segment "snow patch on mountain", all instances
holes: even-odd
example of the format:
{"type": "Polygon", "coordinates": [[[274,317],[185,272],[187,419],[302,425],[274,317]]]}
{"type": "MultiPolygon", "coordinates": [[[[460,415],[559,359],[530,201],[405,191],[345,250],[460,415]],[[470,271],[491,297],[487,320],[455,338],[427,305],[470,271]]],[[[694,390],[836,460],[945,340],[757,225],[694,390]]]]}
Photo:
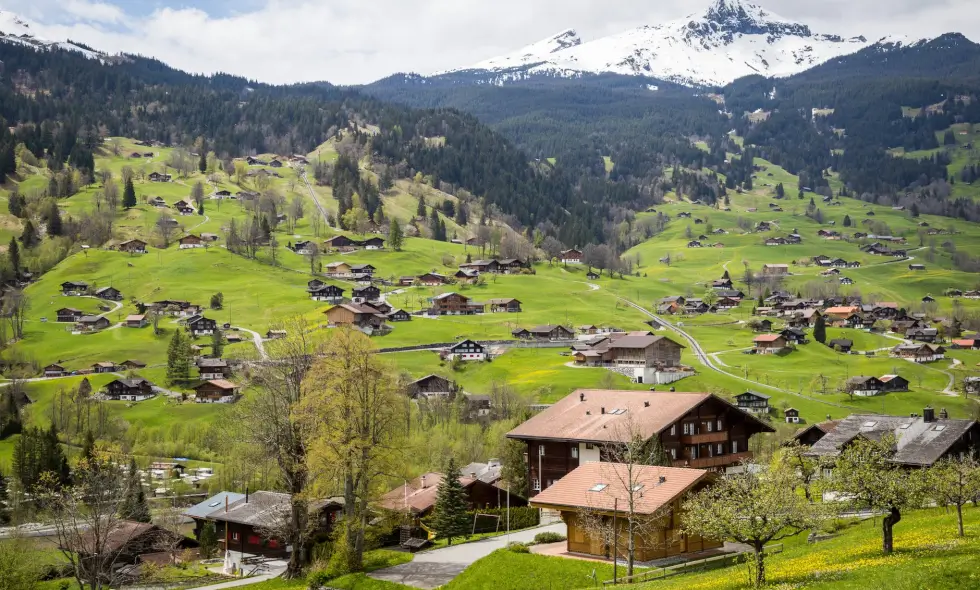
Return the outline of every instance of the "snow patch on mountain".
{"type": "Polygon", "coordinates": [[[35,29],[30,22],[8,11],[0,11],[0,42],[14,43],[34,47],[38,49],[58,49],[79,52],[88,58],[104,60],[108,55],[78,45],[70,41],[52,41],[39,37],[34,34],[35,29]]]}
{"type": "MultiPolygon", "coordinates": [[[[793,75],[837,57],[852,54],[874,43],[862,36],[846,38],[836,35],[813,33],[807,25],[784,18],[756,5],[740,0],[717,0],[705,13],[652,26],[645,26],[583,43],[575,30],[568,30],[512,53],[447,72],[482,71],[501,74],[510,79],[541,74],[566,77],[590,73],[611,73],[653,77],[693,86],[724,85],[741,77],[754,74],[779,77],[793,75]]],[[[893,37],[886,40],[893,47],[909,43],[904,37],[893,37]]]]}

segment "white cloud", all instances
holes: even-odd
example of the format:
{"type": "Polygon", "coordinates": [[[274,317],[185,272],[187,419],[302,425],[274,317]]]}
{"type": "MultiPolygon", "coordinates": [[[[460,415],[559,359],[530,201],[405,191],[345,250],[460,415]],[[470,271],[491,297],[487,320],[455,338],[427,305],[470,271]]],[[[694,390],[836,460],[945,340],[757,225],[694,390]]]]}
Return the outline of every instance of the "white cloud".
{"type": "MultiPolygon", "coordinates": [[[[267,0],[259,8],[238,14],[214,16],[198,8],[161,8],[140,19],[126,14],[117,4],[84,0],[37,0],[29,7],[16,7],[24,0],[0,0],[0,5],[37,20],[39,33],[51,39],[71,38],[110,52],[122,51],[153,56],[179,68],[195,72],[223,71],[273,83],[326,80],[336,83],[365,83],[398,71],[431,72],[461,66],[513,50],[567,28],[576,28],[586,40],[644,24],[653,24],[701,10],[709,1],[701,0],[695,6],[683,0],[654,3],[637,0],[499,0],[478,2],[463,0],[377,0],[356,3],[339,0],[267,0]]],[[[975,0],[939,0],[925,3],[909,0],[826,0],[816,3],[793,0],[767,0],[758,2],[776,13],[808,23],[814,31],[877,38],[888,34],[933,35],[955,30],[980,39],[980,11],[975,0]]]]}

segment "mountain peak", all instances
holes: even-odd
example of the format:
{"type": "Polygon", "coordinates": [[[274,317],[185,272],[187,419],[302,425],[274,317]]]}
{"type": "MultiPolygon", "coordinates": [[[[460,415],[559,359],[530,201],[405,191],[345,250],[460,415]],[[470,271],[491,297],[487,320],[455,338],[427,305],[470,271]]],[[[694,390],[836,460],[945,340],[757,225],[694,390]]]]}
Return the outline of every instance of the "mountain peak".
{"type": "Polygon", "coordinates": [[[757,5],[741,0],[717,0],[700,18],[692,19],[688,27],[695,36],[706,38],[719,38],[726,43],[730,43],[736,35],[766,35],[773,39],[786,35],[805,37],[812,35],[809,27],[774,14],[757,5]]]}
{"type": "Polygon", "coordinates": [[[550,52],[553,53],[572,47],[581,45],[582,43],[581,39],[575,29],[567,29],[547,39],[542,43],[547,44],[553,44],[554,46],[550,52]]]}
{"type": "Polygon", "coordinates": [[[7,11],[0,11],[0,33],[16,36],[31,35],[31,31],[29,23],[19,17],[15,14],[7,11]]]}

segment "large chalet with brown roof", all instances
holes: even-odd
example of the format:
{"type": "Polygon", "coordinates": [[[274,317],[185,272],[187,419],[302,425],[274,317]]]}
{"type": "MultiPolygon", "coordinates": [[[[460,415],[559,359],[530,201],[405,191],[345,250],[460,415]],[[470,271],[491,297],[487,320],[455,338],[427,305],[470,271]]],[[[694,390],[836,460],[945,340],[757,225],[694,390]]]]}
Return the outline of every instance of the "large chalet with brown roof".
{"type": "Polygon", "coordinates": [[[240,386],[224,379],[212,379],[202,383],[194,388],[195,394],[195,401],[199,403],[229,403],[237,399],[240,394],[240,386]]]}
{"type": "Polygon", "coordinates": [[[718,470],[733,466],[751,457],[748,447],[749,437],[760,432],[775,432],[771,426],[710,393],[677,393],[580,389],[574,392],[512,430],[506,437],[527,443],[528,475],[530,498],[548,488],[581,464],[608,460],[608,447],[623,443],[637,435],[648,441],[656,437],[674,466],[718,470]]]}
{"type": "Polygon", "coordinates": [[[629,333],[615,333],[600,335],[580,345],[573,346],[573,358],[577,365],[616,368],[627,373],[636,383],[657,383],[674,381],[679,376],[687,375],[681,362],[682,345],[664,336],[653,335],[649,332],[631,332],[629,333]]]}
{"type": "Polygon", "coordinates": [[[329,327],[336,327],[344,325],[349,325],[362,330],[376,330],[382,328],[385,324],[386,317],[376,309],[366,304],[350,303],[343,303],[329,308],[324,312],[327,317],[329,327]]]}
{"type": "Polygon", "coordinates": [[[432,298],[432,306],[427,313],[430,315],[471,315],[484,313],[487,306],[483,303],[473,302],[468,296],[453,292],[438,295],[432,298]]]}

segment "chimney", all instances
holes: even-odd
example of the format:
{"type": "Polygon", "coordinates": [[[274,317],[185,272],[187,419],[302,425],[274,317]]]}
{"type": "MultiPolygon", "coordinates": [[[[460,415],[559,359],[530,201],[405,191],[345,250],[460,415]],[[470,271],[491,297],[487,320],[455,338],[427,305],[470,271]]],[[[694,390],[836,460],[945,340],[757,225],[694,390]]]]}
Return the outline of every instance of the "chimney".
{"type": "Polygon", "coordinates": [[[647,400],[645,400],[644,403],[644,407],[650,407],[650,402],[647,400]]]}
{"type": "Polygon", "coordinates": [[[605,414],[606,412],[606,411],[605,407],[601,407],[601,414],[605,414]]]}
{"type": "Polygon", "coordinates": [[[666,481],[666,477],[664,476],[660,476],[659,479],[659,484],[663,485],[666,481]]]}
{"type": "Polygon", "coordinates": [[[924,408],[922,417],[923,421],[927,423],[931,423],[935,421],[935,414],[934,409],[930,407],[924,408]]]}
{"type": "Polygon", "coordinates": [[[580,402],[584,402],[585,400],[585,394],[584,392],[580,392],[580,402]]]}
{"type": "Polygon", "coordinates": [[[947,420],[949,416],[947,411],[945,408],[941,408],[939,415],[939,418],[943,420],[947,420]]]}
{"type": "Polygon", "coordinates": [[[586,415],[591,415],[591,412],[587,410],[586,413],[586,415]]]}
{"type": "Polygon", "coordinates": [[[225,513],[229,512],[228,511],[229,503],[229,499],[227,495],[225,495],[225,513]]]}
{"type": "Polygon", "coordinates": [[[425,474],[424,474],[420,476],[420,484],[423,489],[426,487],[426,478],[425,474]]]}

